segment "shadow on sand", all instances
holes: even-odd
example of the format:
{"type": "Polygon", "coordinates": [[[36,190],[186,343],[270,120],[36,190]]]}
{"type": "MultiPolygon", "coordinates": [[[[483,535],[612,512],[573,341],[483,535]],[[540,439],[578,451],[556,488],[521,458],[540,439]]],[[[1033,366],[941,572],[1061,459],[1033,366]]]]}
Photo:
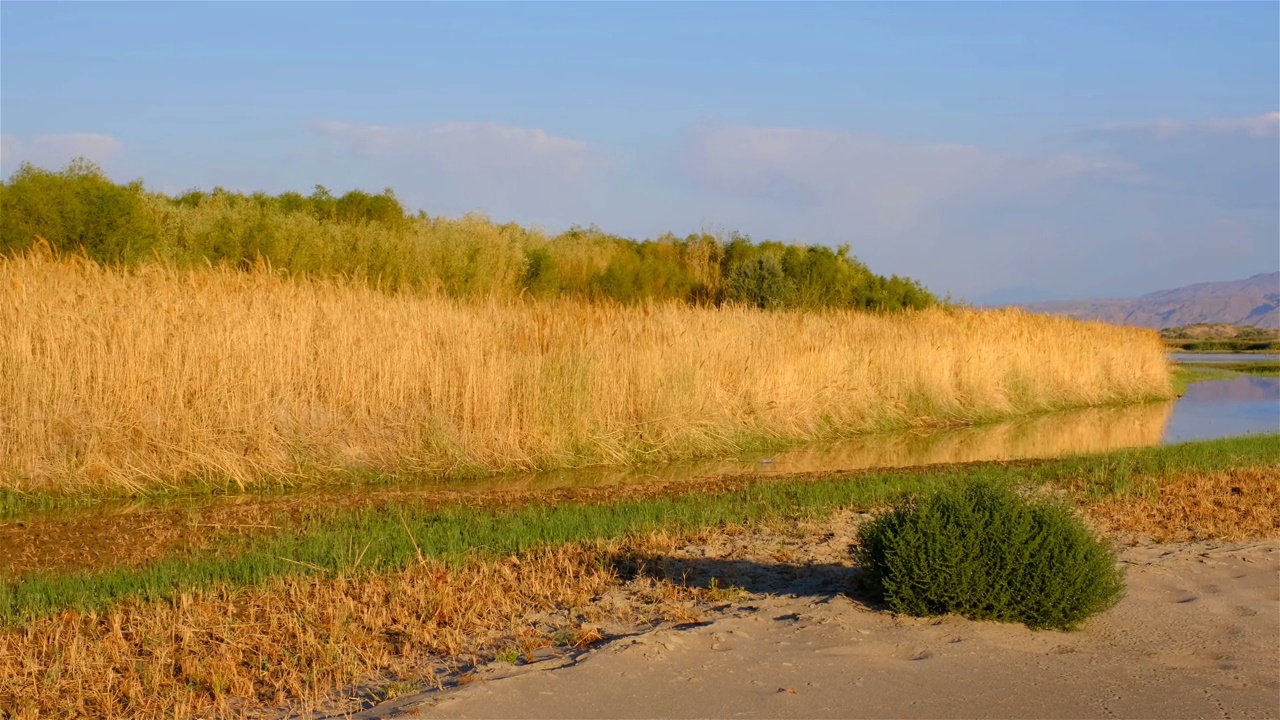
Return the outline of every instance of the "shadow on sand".
{"type": "Polygon", "coordinates": [[[742,591],[752,594],[782,595],[795,597],[810,596],[820,599],[843,595],[871,610],[887,610],[882,597],[864,569],[853,565],[826,563],[761,562],[752,560],[676,557],[659,554],[621,554],[611,559],[610,565],[623,582],[642,577],[686,587],[709,591],[712,598],[731,599],[742,591]]]}

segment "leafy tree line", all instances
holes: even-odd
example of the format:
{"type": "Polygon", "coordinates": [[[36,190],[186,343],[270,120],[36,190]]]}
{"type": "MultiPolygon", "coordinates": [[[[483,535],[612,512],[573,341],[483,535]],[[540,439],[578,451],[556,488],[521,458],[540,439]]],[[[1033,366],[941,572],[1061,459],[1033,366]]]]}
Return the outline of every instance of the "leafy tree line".
{"type": "Polygon", "coordinates": [[[459,297],[570,296],[627,303],[671,299],[700,304],[743,303],[763,308],[837,308],[892,310],[932,306],[938,299],[911,278],[876,275],[850,253],[850,248],[758,242],[736,232],[723,239],[702,232],[681,238],[670,234],[639,241],[580,226],[553,236],[512,223],[498,224],[476,214],[454,219],[408,213],[390,188],[377,195],[356,190],[337,196],[319,185],[310,195],[192,191],[173,197],[147,191],[140,182],[116,184],[91,163],[78,159],[59,172],[24,165],[0,186],[0,254],[22,253],[43,237],[63,252],[82,252],[95,261],[114,265],[158,261],[180,266],[223,264],[248,268],[263,262],[291,274],[355,276],[387,289],[431,289],[459,297]]]}

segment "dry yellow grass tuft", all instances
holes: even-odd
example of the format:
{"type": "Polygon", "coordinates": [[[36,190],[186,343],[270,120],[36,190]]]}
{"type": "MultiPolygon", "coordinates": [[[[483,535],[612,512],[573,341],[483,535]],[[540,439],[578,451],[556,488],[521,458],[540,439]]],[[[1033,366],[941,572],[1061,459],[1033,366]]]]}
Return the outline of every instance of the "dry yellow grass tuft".
{"type": "Polygon", "coordinates": [[[843,312],[807,313],[660,305],[622,307],[566,302],[531,303],[463,302],[430,296],[382,293],[355,282],[290,280],[272,274],[218,269],[179,271],[155,265],[126,270],[34,255],[0,259],[0,456],[0,487],[22,490],[126,489],[207,480],[248,485],[268,479],[300,483],[334,472],[441,473],[635,462],[732,451],[746,442],[814,439],[894,427],[963,423],[1059,408],[1169,397],[1173,393],[1163,348],[1155,332],[1007,311],[934,310],[887,316],[843,312]]]}
{"type": "Polygon", "coordinates": [[[1280,467],[1237,469],[1205,474],[1188,474],[1168,480],[1149,496],[1107,497],[1087,507],[1087,513],[1104,531],[1139,534],[1170,542],[1210,539],[1238,540],[1280,539],[1280,467]]]}
{"type": "MultiPolygon", "coordinates": [[[[428,561],[400,573],[365,578],[281,579],[259,588],[187,594],[170,603],[128,603],[102,615],[68,612],[0,634],[0,718],[73,717],[115,718],[188,717],[256,715],[285,702],[301,707],[327,704],[336,689],[363,681],[432,677],[431,663],[504,651],[531,653],[558,635],[569,645],[590,644],[601,637],[592,624],[602,621],[652,621],[650,614],[639,618],[633,605],[600,603],[597,596],[618,581],[607,559],[621,547],[598,544],[555,548],[501,561],[475,561],[455,570],[428,561]]],[[[652,581],[639,592],[652,612],[682,620],[694,618],[688,604],[700,592],[652,581]]],[[[662,536],[632,540],[626,547],[652,552],[673,542],[662,536]]]]}

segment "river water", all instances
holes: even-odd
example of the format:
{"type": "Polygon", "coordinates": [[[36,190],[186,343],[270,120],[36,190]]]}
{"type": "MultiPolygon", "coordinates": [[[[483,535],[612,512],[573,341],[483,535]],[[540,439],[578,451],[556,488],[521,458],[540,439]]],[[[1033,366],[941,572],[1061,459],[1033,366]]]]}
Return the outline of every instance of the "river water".
{"type": "Polygon", "coordinates": [[[1163,444],[1243,435],[1253,433],[1280,432],[1280,378],[1242,375],[1233,379],[1197,383],[1190,385],[1185,396],[1177,401],[1160,437],[1163,444]]]}

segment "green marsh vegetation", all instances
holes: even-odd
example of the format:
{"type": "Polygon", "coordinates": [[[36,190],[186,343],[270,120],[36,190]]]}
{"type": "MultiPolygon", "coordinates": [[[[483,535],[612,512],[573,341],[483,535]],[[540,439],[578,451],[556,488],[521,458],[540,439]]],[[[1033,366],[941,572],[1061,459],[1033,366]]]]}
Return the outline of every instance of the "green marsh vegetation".
{"type": "Polygon", "coordinates": [[[1195,352],[1260,353],[1280,351],[1280,329],[1274,329],[1224,324],[1198,324],[1161,330],[1159,334],[1170,350],[1184,352],[1195,352]]]}
{"type": "Polygon", "coordinates": [[[1280,362],[1272,361],[1218,363],[1199,363],[1189,362],[1175,364],[1171,377],[1176,394],[1180,396],[1185,394],[1189,386],[1194,383],[1217,380],[1228,380],[1243,374],[1266,376],[1280,375],[1280,362]]]}
{"type": "Polygon", "coordinates": [[[1196,368],[1197,370],[1216,369],[1232,373],[1241,373],[1267,376],[1280,374],[1280,361],[1256,361],[1252,362],[1217,363],[1197,365],[1193,363],[1186,363],[1187,366],[1196,368]]]}
{"type": "Polygon", "coordinates": [[[354,190],[338,196],[319,186],[308,196],[293,191],[275,195],[193,190],[174,197],[146,190],[142,183],[116,184],[90,163],[79,159],[57,172],[24,165],[0,186],[0,256],[26,253],[43,238],[61,252],[80,253],[101,264],[126,266],[159,261],[176,267],[225,266],[247,269],[264,266],[293,276],[358,278],[382,289],[438,292],[454,298],[569,298],[626,303],[672,300],[704,305],[739,303],[763,308],[900,310],[938,305],[938,299],[912,278],[876,275],[850,253],[850,249],[756,241],[735,232],[723,237],[704,233],[636,241],[593,228],[575,228],[553,235],[512,223],[498,224],[476,214],[455,219],[408,213],[391,189],[375,194],[354,190]]]}
{"type": "Polygon", "coordinates": [[[1167,342],[1171,349],[1182,352],[1225,353],[1267,353],[1280,352],[1280,341],[1270,340],[1193,340],[1183,341],[1167,342]]]}
{"type": "Polygon", "coordinates": [[[1190,385],[1200,382],[1231,379],[1238,376],[1235,371],[1223,368],[1216,364],[1184,364],[1180,363],[1175,365],[1171,374],[1171,378],[1175,391],[1178,396],[1184,395],[1190,385]]]}

